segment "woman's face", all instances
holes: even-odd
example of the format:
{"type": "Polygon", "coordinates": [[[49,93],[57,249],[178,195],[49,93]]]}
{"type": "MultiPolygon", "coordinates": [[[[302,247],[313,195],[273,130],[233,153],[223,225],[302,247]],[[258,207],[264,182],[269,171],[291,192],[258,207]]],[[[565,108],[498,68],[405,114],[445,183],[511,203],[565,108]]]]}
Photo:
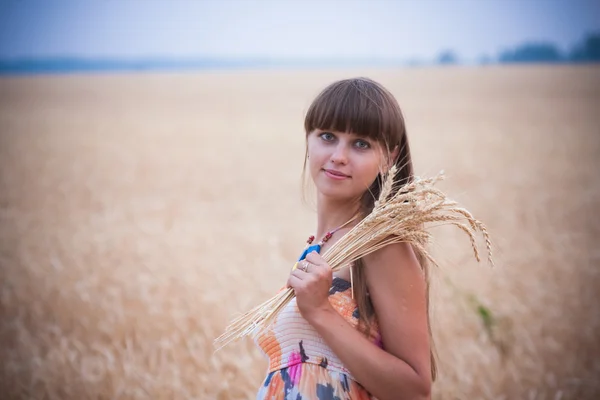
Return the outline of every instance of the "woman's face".
{"type": "Polygon", "coordinates": [[[361,196],[371,185],[379,174],[383,158],[380,144],[373,140],[350,133],[316,130],[308,134],[307,141],[309,159],[308,163],[311,176],[319,192],[325,196],[335,198],[339,200],[357,198],[361,196]]]}

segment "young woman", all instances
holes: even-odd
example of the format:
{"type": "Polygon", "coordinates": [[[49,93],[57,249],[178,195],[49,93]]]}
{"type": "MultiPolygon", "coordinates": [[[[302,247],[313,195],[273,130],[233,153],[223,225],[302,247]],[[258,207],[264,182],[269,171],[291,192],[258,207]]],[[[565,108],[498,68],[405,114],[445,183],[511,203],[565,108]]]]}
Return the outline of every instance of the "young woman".
{"type": "Polygon", "coordinates": [[[413,171],[404,119],[394,96],[378,83],[366,78],[336,81],[320,93],[310,107],[305,118],[306,150],[304,175],[308,171],[317,191],[317,228],[315,236],[309,238],[307,247],[292,270],[286,284],[295,290],[295,297],[279,315],[271,327],[257,335],[256,342],[269,359],[268,373],[257,395],[257,399],[429,399],[435,369],[428,312],[428,278],[426,261],[408,243],[391,244],[334,273],[320,255],[370,212],[381,190],[382,176],[394,163],[397,167],[396,180],[402,184],[413,180],[413,171]]]}

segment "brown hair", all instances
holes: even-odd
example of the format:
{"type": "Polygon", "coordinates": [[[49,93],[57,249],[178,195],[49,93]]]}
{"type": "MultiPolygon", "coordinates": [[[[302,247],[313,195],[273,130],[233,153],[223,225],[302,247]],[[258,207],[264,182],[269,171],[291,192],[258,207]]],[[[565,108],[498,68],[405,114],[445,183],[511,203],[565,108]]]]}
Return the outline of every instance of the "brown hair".
{"type": "MultiPolygon", "coordinates": [[[[381,144],[388,156],[397,146],[399,150],[398,158],[394,160],[397,170],[394,181],[398,182],[392,190],[392,195],[401,185],[414,181],[413,168],[404,118],[398,103],[392,94],[380,84],[368,78],[352,78],[334,82],[321,91],[309,107],[305,119],[304,126],[307,137],[314,129],[348,132],[377,141],[381,144]]],[[[369,331],[374,315],[374,311],[368,294],[368,290],[363,268],[364,260],[359,259],[352,266],[354,296],[357,300],[359,315],[359,325],[365,334],[369,331]]],[[[431,369],[432,379],[435,380],[437,372],[429,314],[429,271],[427,258],[414,249],[426,279],[427,317],[431,349],[431,369]]],[[[380,173],[359,201],[362,218],[369,214],[372,210],[381,190],[382,177],[380,173]]],[[[308,154],[305,154],[303,174],[304,179],[308,154]]]]}

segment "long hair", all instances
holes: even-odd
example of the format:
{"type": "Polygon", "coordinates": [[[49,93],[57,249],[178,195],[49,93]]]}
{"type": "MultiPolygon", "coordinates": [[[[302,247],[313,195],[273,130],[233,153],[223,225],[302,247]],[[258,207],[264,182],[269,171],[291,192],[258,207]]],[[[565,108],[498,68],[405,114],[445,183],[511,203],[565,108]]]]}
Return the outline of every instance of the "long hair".
{"type": "MultiPolygon", "coordinates": [[[[335,82],[326,87],[314,100],[310,106],[305,117],[304,128],[307,136],[316,129],[351,133],[377,141],[388,155],[398,146],[399,152],[394,163],[397,169],[394,179],[397,183],[392,190],[392,196],[401,185],[412,182],[414,178],[412,161],[404,118],[397,101],[391,93],[380,84],[368,78],[352,78],[335,82]]],[[[364,259],[359,259],[351,266],[354,286],[352,289],[358,306],[359,316],[359,327],[366,335],[373,322],[374,310],[369,297],[364,271],[364,259]]],[[[414,249],[426,281],[427,318],[431,351],[431,378],[435,380],[437,373],[434,347],[429,314],[429,262],[418,250],[414,249]]],[[[379,174],[369,188],[365,191],[360,200],[360,211],[363,218],[373,210],[375,201],[379,196],[382,186],[382,175],[379,174]]],[[[302,177],[305,181],[307,154],[306,152],[302,177]]]]}

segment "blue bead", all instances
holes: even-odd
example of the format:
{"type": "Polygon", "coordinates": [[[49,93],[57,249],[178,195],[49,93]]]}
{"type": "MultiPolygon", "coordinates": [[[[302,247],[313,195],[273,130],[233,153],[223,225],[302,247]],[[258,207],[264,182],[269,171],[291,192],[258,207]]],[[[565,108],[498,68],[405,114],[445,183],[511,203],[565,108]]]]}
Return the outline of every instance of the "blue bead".
{"type": "Polygon", "coordinates": [[[304,250],[304,251],[298,260],[299,261],[303,260],[306,256],[308,254],[312,252],[313,251],[317,251],[315,252],[320,253],[321,247],[320,243],[315,245],[313,245],[304,250]]]}

